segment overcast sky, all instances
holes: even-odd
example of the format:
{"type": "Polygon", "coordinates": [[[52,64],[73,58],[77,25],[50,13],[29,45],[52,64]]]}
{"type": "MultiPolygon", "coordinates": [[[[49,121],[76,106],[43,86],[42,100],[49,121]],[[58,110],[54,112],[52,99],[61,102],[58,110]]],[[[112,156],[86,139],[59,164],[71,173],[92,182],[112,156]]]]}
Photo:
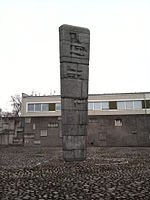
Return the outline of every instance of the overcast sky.
{"type": "Polygon", "coordinates": [[[60,94],[59,49],[59,34],[58,29],[60,25],[67,24],[90,28],[91,34],[89,84],[89,93],[94,93],[139,92],[150,91],[150,0],[58,0],[0,0],[0,106],[3,110],[7,110],[10,104],[10,99],[11,95],[25,93],[30,94],[34,92],[47,95],[51,93],[60,94]]]}

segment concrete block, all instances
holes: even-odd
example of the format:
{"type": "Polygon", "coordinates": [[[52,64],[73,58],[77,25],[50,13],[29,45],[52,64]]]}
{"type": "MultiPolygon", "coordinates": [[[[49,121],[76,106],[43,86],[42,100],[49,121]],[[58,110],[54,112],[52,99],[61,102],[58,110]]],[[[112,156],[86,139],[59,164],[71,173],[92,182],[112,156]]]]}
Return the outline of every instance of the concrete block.
{"type": "Polygon", "coordinates": [[[88,80],[83,80],[82,83],[82,87],[81,98],[83,99],[87,99],[88,97],[88,80]]]}
{"type": "Polygon", "coordinates": [[[81,33],[80,33],[78,34],[79,40],[81,43],[88,43],[89,45],[90,41],[90,34],[88,33],[89,34],[81,33]]]}
{"type": "Polygon", "coordinates": [[[60,44],[60,58],[63,57],[71,57],[71,50],[70,41],[61,41],[60,44]]]}
{"type": "Polygon", "coordinates": [[[62,125],[66,124],[67,125],[74,124],[87,125],[88,123],[88,111],[83,111],[67,110],[62,110],[62,125]]]}
{"type": "Polygon", "coordinates": [[[87,125],[88,123],[88,111],[79,111],[79,124],[82,125],[87,125]]]}
{"type": "Polygon", "coordinates": [[[63,156],[64,160],[69,162],[70,160],[70,162],[74,161],[74,150],[63,150],[63,156]]]}
{"type": "Polygon", "coordinates": [[[60,58],[63,57],[79,58],[80,59],[89,59],[89,44],[83,43],[72,43],[69,41],[61,41],[60,44],[60,58]]]}
{"type": "Polygon", "coordinates": [[[81,58],[83,59],[72,57],[62,56],[64,57],[60,57],[60,63],[66,62],[73,63],[78,63],[82,64],[89,65],[89,58],[87,59],[81,58]]]}
{"type": "Polygon", "coordinates": [[[68,41],[72,42],[75,41],[79,43],[85,43],[89,44],[90,42],[90,34],[86,33],[80,33],[77,31],[73,31],[75,32],[68,30],[62,30],[60,33],[60,41],[68,41]]]}
{"type": "Polygon", "coordinates": [[[78,124],[80,119],[79,116],[79,112],[78,111],[68,110],[62,110],[62,114],[61,112],[62,116],[62,125],[66,124],[67,125],[73,124],[77,125],[78,124]]]}
{"type": "Polygon", "coordinates": [[[61,63],[60,68],[61,79],[65,78],[78,79],[80,76],[80,72],[78,72],[78,67],[77,63],[61,63]]]}
{"type": "Polygon", "coordinates": [[[88,80],[89,78],[89,69],[88,65],[78,64],[78,72],[82,73],[81,74],[81,79],[84,80],[88,80]]]}
{"type": "Polygon", "coordinates": [[[75,63],[61,63],[60,68],[61,79],[65,78],[78,79],[84,80],[88,80],[89,74],[89,70],[88,65],[84,65],[75,63]]]}
{"type": "Polygon", "coordinates": [[[87,136],[87,129],[88,125],[86,124],[82,124],[78,125],[78,135],[82,135],[87,136]]]}
{"type": "Polygon", "coordinates": [[[85,136],[63,136],[63,149],[66,150],[70,150],[77,149],[75,150],[80,149],[85,149],[87,145],[87,137],[85,136]]]}
{"type": "Polygon", "coordinates": [[[73,135],[75,136],[76,135],[79,136],[77,135],[86,136],[87,134],[87,125],[82,125],[74,124],[68,125],[64,124],[62,127],[62,134],[63,136],[68,135],[74,136],[73,135]]]}
{"type": "Polygon", "coordinates": [[[62,129],[62,135],[65,136],[70,135],[72,136],[75,135],[73,136],[78,135],[78,124],[73,124],[67,125],[69,124],[63,124],[62,129]]]}
{"type": "Polygon", "coordinates": [[[79,40],[77,41],[82,42],[89,43],[90,41],[90,33],[89,29],[81,27],[72,26],[68,25],[63,25],[59,27],[60,40],[79,40]]]}
{"type": "Polygon", "coordinates": [[[80,150],[63,150],[63,157],[66,162],[81,161],[85,160],[86,158],[87,151],[82,149],[78,149],[80,150]]]}
{"type": "Polygon", "coordinates": [[[85,160],[86,159],[86,155],[87,153],[86,149],[77,149],[79,150],[74,150],[74,160],[79,161],[85,160]]]}
{"type": "Polygon", "coordinates": [[[61,97],[64,98],[82,99],[88,99],[88,80],[84,80],[72,79],[61,79],[61,97]]]}
{"type": "Polygon", "coordinates": [[[72,98],[76,99],[80,98],[79,99],[81,98],[81,94],[82,82],[81,80],[73,79],[61,79],[61,97],[64,98],[72,98]]]}
{"type": "Polygon", "coordinates": [[[84,111],[87,111],[88,109],[88,103],[87,99],[76,99],[66,98],[62,98],[61,101],[62,110],[71,110],[82,111],[80,110],[84,111]]]}

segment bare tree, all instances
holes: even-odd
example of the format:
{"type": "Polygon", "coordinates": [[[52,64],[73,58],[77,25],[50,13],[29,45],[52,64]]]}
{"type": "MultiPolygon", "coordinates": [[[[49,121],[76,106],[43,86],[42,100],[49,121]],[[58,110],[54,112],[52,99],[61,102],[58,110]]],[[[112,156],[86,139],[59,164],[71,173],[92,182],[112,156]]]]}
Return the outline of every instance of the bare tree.
{"type": "Polygon", "coordinates": [[[12,96],[11,97],[11,104],[13,108],[12,113],[13,111],[14,116],[17,117],[20,115],[21,107],[22,102],[21,101],[21,96],[17,94],[18,95],[12,96]]]}

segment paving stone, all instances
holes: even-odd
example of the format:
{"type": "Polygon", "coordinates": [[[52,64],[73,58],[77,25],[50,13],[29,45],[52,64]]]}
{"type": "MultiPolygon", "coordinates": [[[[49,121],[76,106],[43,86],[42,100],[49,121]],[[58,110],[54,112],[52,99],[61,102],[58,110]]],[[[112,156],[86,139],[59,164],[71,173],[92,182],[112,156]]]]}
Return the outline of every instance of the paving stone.
{"type": "Polygon", "coordinates": [[[115,199],[123,200],[124,199],[149,200],[150,188],[150,148],[134,148],[136,147],[128,148],[115,147],[95,148],[88,148],[87,151],[81,150],[62,151],[62,148],[51,148],[43,147],[39,149],[38,147],[12,147],[4,148],[0,147],[0,199],[5,200],[15,199],[13,200],[29,199],[33,200],[40,199],[78,199],[85,199],[89,200],[94,199],[102,199],[106,200],[115,199]],[[70,161],[74,161],[73,158],[79,154],[79,158],[85,154],[87,154],[87,159],[84,161],[66,162],[62,159],[62,153],[65,153],[66,159],[70,159],[70,161]],[[39,165],[36,163],[42,163],[39,165]]]}

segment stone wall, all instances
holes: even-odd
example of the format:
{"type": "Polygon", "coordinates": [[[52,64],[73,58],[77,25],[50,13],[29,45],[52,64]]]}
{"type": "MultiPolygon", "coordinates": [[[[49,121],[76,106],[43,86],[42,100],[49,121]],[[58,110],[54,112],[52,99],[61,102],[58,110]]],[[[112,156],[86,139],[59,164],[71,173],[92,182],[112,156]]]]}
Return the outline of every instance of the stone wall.
{"type": "Polygon", "coordinates": [[[88,145],[91,146],[150,146],[150,115],[126,115],[120,116],[116,115],[118,116],[94,116],[89,119],[88,134],[88,145]]]}
{"type": "MultiPolygon", "coordinates": [[[[150,115],[119,115],[121,116],[115,115],[117,116],[89,116],[88,133],[87,143],[88,147],[93,146],[150,146],[150,115]]],[[[60,117],[33,117],[24,119],[25,121],[31,123],[24,123],[24,138],[25,146],[35,146],[37,145],[55,147],[62,146],[61,124],[60,117]]]]}

